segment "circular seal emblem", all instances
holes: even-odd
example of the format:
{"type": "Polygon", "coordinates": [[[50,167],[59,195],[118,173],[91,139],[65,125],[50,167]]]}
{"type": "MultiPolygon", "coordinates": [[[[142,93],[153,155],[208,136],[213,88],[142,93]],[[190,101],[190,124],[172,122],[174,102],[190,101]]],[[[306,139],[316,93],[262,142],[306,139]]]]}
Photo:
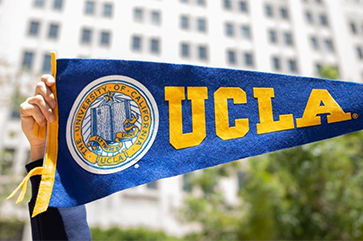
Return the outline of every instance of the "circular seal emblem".
{"type": "Polygon", "coordinates": [[[73,105],[68,118],[66,135],[68,148],[73,158],[81,167],[90,172],[98,174],[108,174],[117,172],[125,169],[135,164],[147,153],[154,141],[157,133],[159,119],[157,106],[153,97],[147,89],[139,82],[131,78],[124,76],[112,75],[114,76],[106,76],[95,80],[85,87],[79,95],[73,105]]]}

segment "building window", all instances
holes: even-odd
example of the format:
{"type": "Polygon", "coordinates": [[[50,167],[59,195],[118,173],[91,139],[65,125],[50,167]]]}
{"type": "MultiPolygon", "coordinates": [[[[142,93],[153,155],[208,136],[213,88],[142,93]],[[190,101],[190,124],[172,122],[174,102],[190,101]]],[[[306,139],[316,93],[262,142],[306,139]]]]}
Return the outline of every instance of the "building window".
{"type": "Polygon", "coordinates": [[[31,21],[30,24],[28,34],[30,36],[38,36],[39,32],[39,28],[40,24],[38,21],[31,21]]]}
{"type": "Polygon", "coordinates": [[[251,34],[250,27],[246,25],[243,25],[241,28],[241,32],[243,37],[247,39],[250,39],[251,38],[251,34]]]}
{"type": "Polygon", "coordinates": [[[326,50],[330,52],[334,52],[334,47],[332,41],[333,40],[327,39],[324,41],[326,50]]]}
{"type": "Polygon", "coordinates": [[[253,67],[253,55],[250,53],[245,53],[244,55],[244,59],[245,65],[249,67],[253,67]]]}
{"type": "Polygon", "coordinates": [[[307,22],[307,23],[312,24],[313,24],[314,20],[313,21],[313,17],[311,13],[312,12],[306,11],[305,14],[305,18],[307,22]]]}
{"type": "Polygon", "coordinates": [[[248,7],[246,1],[240,1],[239,4],[239,8],[240,12],[248,13],[248,7]]]}
{"type": "Polygon", "coordinates": [[[231,5],[231,0],[223,0],[223,3],[224,9],[229,10],[231,10],[232,6],[231,5]]]}
{"type": "Polygon", "coordinates": [[[109,46],[110,44],[110,36],[111,36],[110,32],[106,31],[102,31],[101,33],[100,44],[102,46],[109,46]]]}
{"type": "Polygon", "coordinates": [[[207,47],[203,46],[199,46],[198,49],[198,55],[199,59],[204,61],[208,59],[207,47]]]}
{"type": "Polygon", "coordinates": [[[234,36],[234,27],[232,23],[225,23],[225,33],[226,35],[231,37],[234,36]]]}
{"type": "Polygon", "coordinates": [[[160,50],[160,43],[159,39],[151,39],[150,44],[150,49],[151,53],[158,54],[159,54],[160,50]]]}
{"type": "Polygon", "coordinates": [[[54,3],[53,8],[59,10],[61,10],[63,7],[63,0],[54,0],[54,3]]]}
{"type": "Polygon", "coordinates": [[[201,6],[205,6],[206,4],[205,0],[197,0],[197,4],[201,6]]]}
{"type": "Polygon", "coordinates": [[[198,31],[201,32],[206,32],[206,20],[202,18],[198,18],[197,23],[198,31]]]}
{"type": "Polygon", "coordinates": [[[227,53],[227,58],[228,64],[235,65],[237,61],[236,60],[236,55],[235,51],[229,50],[227,53]]]}
{"type": "Polygon", "coordinates": [[[275,30],[269,30],[269,41],[272,43],[277,43],[277,35],[275,30]]]}
{"type": "Polygon", "coordinates": [[[311,37],[310,40],[311,44],[313,48],[313,49],[318,50],[319,49],[319,45],[318,41],[316,37],[311,37]]]}
{"type": "Polygon", "coordinates": [[[59,26],[58,24],[51,24],[49,28],[48,38],[51,39],[56,39],[58,38],[59,26]]]}
{"type": "Polygon", "coordinates": [[[272,59],[273,65],[273,69],[276,71],[280,71],[281,69],[281,65],[280,58],[278,57],[273,57],[272,59]]]}
{"type": "Polygon", "coordinates": [[[181,29],[189,29],[189,17],[184,15],[182,17],[181,15],[180,21],[181,29]]]}
{"type": "Polygon", "coordinates": [[[143,9],[139,8],[135,8],[134,11],[134,20],[140,22],[143,20],[143,9]]]}
{"type": "Polygon", "coordinates": [[[113,5],[110,3],[105,3],[103,6],[103,16],[106,17],[112,17],[113,11],[113,5]]]}
{"type": "Polygon", "coordinates": [[[291,60],[291,58],[288,62],[290,72],[295,73],[297,73],[297,65],[295,60],[291,60]]]}
{"type": "Polygon", "coordinates": [[[140,36],[133,36],[132,41],[132,49],[135,51],[141,51],[142,47],[142,40],[140,36]]]}
{"type": "Polygon", "coordinates": [[[34,54],[35,53],[31,52],[26,51],[25,53],[24,51],[22,65],[23,69],[27,71],[31,71],[33,64],[34,54]]]}
{"type": "Polygon", "coordinates": [[[184,3],[188,3],[188,0],[179,0],[184,3]]]}
{"type": "Polygon", "coordinates": [[[320,18],[320,24],[323,26],[328,26],[328,23],[327,18],[325,14],[321,14],[319,18],[320,18]]]}
{"type": "Polygon", "coordinates": [[[93,30],[84,28],[82,31],[81,43],[82,42],[84,44],[90,44],[92,39],[92,31],[93,30]]]}
{"type": "Polygon", "coordinates": [[[37,7],[44,7],[44,0],[35,0],[34,2],[34,6],[37,7]]]}
{"type": "Polygon", "coordinates": [[[266,6],[265,4],[265,12],[266,16],[271,17],[273,17],[273,9],[271,5],[267,4],[266,6]]]}
{"type": "Polygon", "coordinates": [[[285,44],[289,46],[292,46],[293,44],[292,36],[291,33],[284,33],[285,44]]]}
{"type": "Polygon", "coordinates": [[[357,32],[356,24],[353,22],[351,22],[350,25],[351,32],[354,34],[357,34],[358,30],[357,32]]]}
{"type": "Polygon", "coordinates": [[[42,69],[43,73],[50,73],[51,71],[51,55],[49,54],[45,54],[43,60],[43,65],[42,69]]]}
{"type": "Polygon", "coordinates": [[[85,7],[85,14],[90,15],[94,15],[95,11],[95,2],[93,1],[87,1],[85,7]]]}
{"type": "Polygon", "coordinates": [[[158,189],[157,181],[153,181],[155,182],[151,182],[146,184],[146,188],[149,189],[155,190],[158,189]]]}
{"type": "Polygon", "coordinates": [[[358,58],[361,60],[363,60],[363,49],[361,47],[357,47],[356,49],[358,58]]]}
{"type": "Polygon", "coordinates": [[[156,25],[160,24],[161,20],[160,13],[159,11],[152,11],[151,15],[151,19],[153,24],[158,24],[156,25]]]}
{"type": "Polygon", "coordinates": [[[183,43],[181,45],[181,53],[180,53],[183,58],[189,58],[190,56],[190,48],[189,44],[183,43]]]}
{"type": "Polygon", "coordinates": [[[280,11],[280,15],[282,19],[288,19],[289,17],[288,16],[288,12],[286,8],[281,8],[280,11]]]}

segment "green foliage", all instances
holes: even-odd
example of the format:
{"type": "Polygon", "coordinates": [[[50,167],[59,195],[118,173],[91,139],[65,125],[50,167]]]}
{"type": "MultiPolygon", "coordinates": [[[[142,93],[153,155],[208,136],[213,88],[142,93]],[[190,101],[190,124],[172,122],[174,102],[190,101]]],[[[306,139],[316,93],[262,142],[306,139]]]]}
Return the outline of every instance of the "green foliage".
{"type": "Polygon", "coordinates": [[[5,148],[5,149],[0,150],[0,218],[1,216],[1,206],[6,199],[7,196],[11,193],[12,189],[16,187],[15,185],[18,184],[19,180],[13,175],[12,176],[12,171],[14,159],[14,149],[9,149],[5,148]]]}
{"type": "Polygon", "coordinates": [[[91,229],[92,236],[92,240],[96,241],[97,240],[115,240],[120,241],[118,240],[127,241],[141,241],[139,240],[148,241],[154,241],[158,240],[169,241],[176,241],[180,240],[180,239],[166,235],[163,231],[154,231],[149,229],[143,228],[121,229],[117,227],[113,227],[108,229],[102,229],[97,227],[91,229]]]}
{"type": "Polygon", "coordinates": [[[183,217],[186,221],[191,222],[197,222],[201,224],[203,229],[201,233],[193,233],[185,237],[186,240],[237,240],[237,235],[239,227],[239,218],[241,214],[239,210],[236,209],[232,206],[225,202],[222,195],[219,192],[218,194],[210,195],[210,198],[206,199],[205,198],[189,197],[186,200],[186,205],[183,209],[183,217]]]}
{"type": "Polygon", "coordinates": [[[22,95],[21,94],[18,86],[17,86],[11,100],[11,117],[14,118],[20,118],[20,114],[19,109],[20,104],[26,100],[26,99],[27,98],[22,95]]]}
{"type": "MultiPolygon", "coordinates": [[[[190,240],[242,240],[249,239],[258,240],[275,239],[304,240],[323,239],[327,240],[338,239],[363,240],[363,133],[359,132],[325,141],[260,156],[249,160],[242,181],[243,185],[239,193],[240,204],[234,206],[227,204],[216,185],[212,192],[203,193],[201,197],[188,197],[182,213],[184,220],[201,223],[202,233],[190,235],[190,240]]],[[[220,178],[217,174],[219,170],[214,170],[215,176],[209,178],[216,180],[220,178]]],[[[198,182],[194,185],[205,185],[198,182]]],[[[200,180],[204,180],[201,176],[200,180]]]]}
{"type": "Polygon", "coordinates": [[[14,160],[14,150],[12,149],[4,149],[0,151],[0,175],[7,175],[11,174],[11,172],[14,160]]]}
{"type": "Polygon", "coordinates": [[[196,175],[188,174],[192,176],[189,179],[192,185],[198,186],[203,192],[207,198],[212,194],[218,192],[218,187],[217,185],[220,179],[215,177],[228,177],[232,173],[238,168],[239,164],[238,162],[233,162],[228,164],[222,165],[217,168],[211,168],[203,170],[203,174],[201,175],[196,175]]]}
{"type": "Polygon", "coordinates": [[[259,214],[265,215],[264,220],[270,224],[273,233],[266,232],[266,238],[289,239],[363,239],[363,229],[363,193],[363,174],[362,149],[363,137],[362,133],[357,133],[331,140],[278,152],[251,160],[245,186],[240,193],[244,202],[242,206],[249,207],[249,213],[243,218],[246,220],[244,224],[245,230],[241,235],[251,237],[261,224],[258,222],[259,214]]]}
{"type": "Polygon", "coordinates": [[[15,219],[5,220],[1,220],[0,218],[0,241],[5,240],[21,240],[22,238],[24,226],[25,225],[23,221],[20,221],[15,219]]]}
{"type": "Polygon", "coordinates": [[[186,236],[184,240],[197,240],[201,239],[208,240],[236,240],[237,237],[238,223],[241,212],[226,202],[223,196],[222,191],[218,185],[221,177],[228,177],[237,170],[239,166],[239,162],[233,162],[233,163],[222,165],[215,168],[206,169],[199,175],[193,175],[191,179],[193,186],[198,188],[202,191],[203,195],[199,197],[188,195],[185,200],[185,206],[180,211],[181,221],[201,223],[203,229],[202,233],[193,233],[186,236]]]}
{"type": "Polygon", "coordinates": [[[333,79],[339,79],[339,72],[337,68],[333,66],[323,66],[320,71],[320,73],[319,73],[322,78],[333,79]]]}

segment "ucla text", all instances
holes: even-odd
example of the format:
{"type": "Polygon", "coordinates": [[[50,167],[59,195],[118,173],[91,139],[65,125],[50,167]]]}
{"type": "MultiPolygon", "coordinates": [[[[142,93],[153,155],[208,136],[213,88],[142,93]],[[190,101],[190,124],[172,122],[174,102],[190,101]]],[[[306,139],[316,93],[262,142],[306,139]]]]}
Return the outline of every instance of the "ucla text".
{"type": "MultiPolygon", "coordinates": [[[[259,123],[256,124],[257,134],[263,134],[305,127],[321,125],[321,119],[320,114],[327,114],[327,124],[345,121],[352,119],[351,113],[345,112],[326,89],[312,89],[305,108],[300,118],[296,118],[296,127],[293,114],[280,114],[278,120],[274,120],[272,100],[275,97],[273,88],[253,88],[254,98],[256,98],[258,103],[259,123]]],[[[165,99],[169,104],[169,117],[170,143],[174,148],[179,149],[201,145],[206,136],[205,102],[208,98],[208,91],[207,87],[187,87],[187,99],[191,101],[192,117],[192,132],[188,133],[183,133],[182,109],[182,101],[185,100],[185,87],[173,87],[167,86],[165,89],[165,99]]],[[[236,119],[235,126],[229,126],[228,99],[232,99],[234,104],[247,104],[247,99],[246,92],[242,89],[238,87],[220,87],[214,94],[215,125],[216,131],[216,135],[223,140],[230,140],[244,137],[250,130],[248,118],[236,119]]]]}

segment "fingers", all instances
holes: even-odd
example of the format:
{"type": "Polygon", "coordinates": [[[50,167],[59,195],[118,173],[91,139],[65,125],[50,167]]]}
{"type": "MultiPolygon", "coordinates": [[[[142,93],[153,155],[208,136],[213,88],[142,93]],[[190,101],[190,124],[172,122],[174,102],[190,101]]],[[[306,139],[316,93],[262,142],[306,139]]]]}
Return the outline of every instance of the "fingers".
{"type": "Polygon", "coordinates": [[[50,106],[46,103],[45,99],[40,95],[36,95],[36,96],[28,98],[25,102],[20,105],[20,114],[22,119],[24,120],[27,118],[32,118],[41,126],[45,126],[47,121],[52,123],[55,119],[55,117],[50,106]]]}
{"type": "Polygon", "coordinates": [[[47,120],[47,121],[52,122],[55,120],[55,117],[52,111],[52,109],[47,103],[42,95],[36,95],[29,100],[28,103],[33,105],[39,108],[39,109],[43,115],[47,120]]]}
{"type": "Polygon", "coordinates": [[[56,105],[55,99],[53,94],[50,89],[55,83],[53,76],[49,75],[43,75],[40,82],[36,86],[35,91],[35,95],[29,98],[24,102],[20,106],[19,111],[20,109],[20,114],[23,121],[27,121],[29,123],[34,121],[41,126],[45,126],[47,122],[53,122],[55,119],[55,117],[52,110],[56,105]]]}
{"type": "Polygon", "coordinates": [[[54,96],[51,91],[51,87],[54,86],[55,82],[53,77],[49,75],[45,75],[41,77],[41,81],[36,85],[35,91],[35,95],[29,98],[20,105],[19,109],[22,122],[22,129],[30,144],[31,150],[31,156],[32,160],[36,160],[42,157],[44,152],[45,144],[45,140],[37,137],[34,133],[34,123],[37,123],[38,125],[43,127],[47,125],[47,122],[54,122],[56,118],[55,117],[52,110],[56,105],[54,98],[54,96]]]}
{"type": "Polygon", "coordinates": [[[35,96],[39,95],[43,97],[46,103],[47,104],[53,109],[56,105],[56,104],[53,93],[52,93],[50,89],[45,82],[42,81],[37,84],[35,90],[35,96]]]}
{"type": "Polygon", "coordinates": [[[41,78],[42,83],[43,82],[49,87],[53,86],[55,83],[54,77],[52,75],[46,74],[47,75],[43,75],[41,78]]]}
{"type": "Polygon", "coordinates": [[[45,116],[41,113],[41,111],[37,106],[33,105],[28,102],[28,101],[30,98],[21,104],[19,109],[21,118],[23,123],[29,123],[30,121],[30,126],[33,126],[34,121],[40,126],[45,126],[46,124],[46,120],[45,116]]]}

